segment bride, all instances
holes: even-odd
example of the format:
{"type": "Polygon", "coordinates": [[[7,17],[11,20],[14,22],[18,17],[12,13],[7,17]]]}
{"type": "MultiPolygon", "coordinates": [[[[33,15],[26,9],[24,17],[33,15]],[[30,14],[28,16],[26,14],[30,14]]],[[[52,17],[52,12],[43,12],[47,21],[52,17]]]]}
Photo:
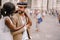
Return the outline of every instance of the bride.
{"type": "Polygon", "coordinates": [[[11,34],[10,30],[5,24],[5,19],[10,17],[11,14],[15,11],[15,7],[14,4],[13,4],[9,2],[8,2],[3,5],[3,9],[1,11],[1,15],[3,15],[3,16],[0,20],[0,40],[13,40],[13,36],[11,34]]]}

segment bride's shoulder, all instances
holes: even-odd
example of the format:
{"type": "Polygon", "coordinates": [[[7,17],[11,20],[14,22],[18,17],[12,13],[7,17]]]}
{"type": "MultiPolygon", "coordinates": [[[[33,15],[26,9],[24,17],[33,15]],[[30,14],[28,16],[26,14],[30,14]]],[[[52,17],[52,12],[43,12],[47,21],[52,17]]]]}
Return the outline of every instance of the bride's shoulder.
{"type": "Polygon", "coordinates": [[[5,17],[3,18],[5,19],[9,19],[11,17],[7,16],[5,17]]]}
{"type": "Polygon", "coordinates": [[[4,17],[5,22],[6,20],[10,20],[10,18],[11,17],[8,16],[4,17]]]}

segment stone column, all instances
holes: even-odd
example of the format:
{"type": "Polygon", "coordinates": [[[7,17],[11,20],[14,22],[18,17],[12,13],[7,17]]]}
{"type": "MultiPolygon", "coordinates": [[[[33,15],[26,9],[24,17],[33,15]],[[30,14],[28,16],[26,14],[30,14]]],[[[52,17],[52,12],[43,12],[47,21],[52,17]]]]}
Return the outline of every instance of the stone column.
{"type": "Polygon", "coordinates": [[[1,4],[2,2],[2,7],[4,3],[9,2],[9,0],[2,0],[1,4]]]}
{"type": "Polygon", "coordinates": [[[49,9],[56,9],[56,0],[49,0],[49,9]]]}
{"type": "Polygon", "coordinates": [[[37,7],[37,0],[32,0],[32,4],[31,7],[32,9],[36,9],[37,7]]]}

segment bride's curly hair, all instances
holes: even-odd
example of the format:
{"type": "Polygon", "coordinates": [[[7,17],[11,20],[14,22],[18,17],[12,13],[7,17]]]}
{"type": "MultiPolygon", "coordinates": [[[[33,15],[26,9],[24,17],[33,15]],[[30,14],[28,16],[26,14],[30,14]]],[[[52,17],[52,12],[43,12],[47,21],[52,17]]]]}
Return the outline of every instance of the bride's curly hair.
{"type": "Polygon", "coordinates": [[[8,16],[12,14],[15,10],[15,5],[13,3],[9,2],[8,2],[4,4],[2,9],[1,10],[1,15],[6,16],[8,16]]]}

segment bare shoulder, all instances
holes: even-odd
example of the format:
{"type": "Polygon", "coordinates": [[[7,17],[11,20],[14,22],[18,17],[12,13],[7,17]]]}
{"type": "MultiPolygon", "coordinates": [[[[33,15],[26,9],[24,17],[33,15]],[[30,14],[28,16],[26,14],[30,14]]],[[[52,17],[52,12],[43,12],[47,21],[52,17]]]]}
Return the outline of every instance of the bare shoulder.
{"type": "Polygon", "coordinates": [[[9,21],[10,19],[10,17],[6,17],[5,20],[5,21],[9,21]]]}

